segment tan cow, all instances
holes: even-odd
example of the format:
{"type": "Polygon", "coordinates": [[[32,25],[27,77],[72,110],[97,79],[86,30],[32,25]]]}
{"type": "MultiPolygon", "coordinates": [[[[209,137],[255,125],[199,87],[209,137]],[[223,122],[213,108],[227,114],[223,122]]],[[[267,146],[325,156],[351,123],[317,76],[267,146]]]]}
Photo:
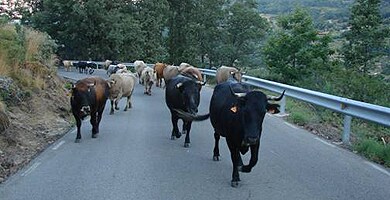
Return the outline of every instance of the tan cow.
{"type": "Polygon", "coordinates": [[[203,78],[201,72],[198,68],[191,66],[187,67],[186,67],[181,70],[181,71],[179,70],[181,74],[188,74],[194,77],[198,80],[202,82],[203,82],[203,78]]]}
{"type": "Polygon", "coordinates": [[[71,66],[72,68],[73,64],[72,62],[68,60],[64,60],[63,63],[64,67],[66,71],[71,71],[71,66]]]}
{"type": "Polygon", "coordinates": [[[118,104],[119,100],[123,97],[127,97],[127,100],[126,105],[124,111],[127,111],[127,109],[132,107],[131,101],[131,97],[133,92],[136,79],[135,75],[132,73],[124,73],[120,74],[112,74],[108,80],[109,86],[110,87],[109,91],[110,93],[109,98],[111,102],[111,109],[110,114],[114,114],[114,105],[115,103],[115,110],[119,110],[118,104]]]}
{"type": "Polygon", "coordinates": [[[144,94],[151,95],[151,89],[154,82],[155,78],[154,70],[150,67],[145,67],[141,74],[141,78],[140,78],[145,87],[145,89],[144,94]]]}
{"type": "Polygon", "coordinates": [[[167,81],[168,81],[172,78],[179,74],[179,67],[177,66],[172,65],[168,65],[163,71],[163,75],[165,83],[167,83],[167,81]]]}
{"type": "Polygon", "coordinates": [[[241,82],[242,76],[245,73],[233,67],[221,66],[222,67],[218,68],[216,74],[217,84],[227,81],[229,78],[230,77],[234,78],[235,79],[239,82],[241,82]]]}
{"type": "Polygon", "coordinates": [[[134,63],[134,67],[135,71],[137,74],[139,79],[139,83],[142,84],[141,74],[143,70],[147,65],[142,61],[140,60],[136,60],[134,63]]]}

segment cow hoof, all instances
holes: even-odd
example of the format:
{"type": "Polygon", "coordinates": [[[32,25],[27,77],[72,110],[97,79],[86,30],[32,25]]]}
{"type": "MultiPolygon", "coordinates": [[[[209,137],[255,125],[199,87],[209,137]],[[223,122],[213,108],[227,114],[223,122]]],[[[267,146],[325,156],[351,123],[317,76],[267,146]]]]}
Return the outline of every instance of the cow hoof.
{"type": "Polygon", "coordinates": [[[92,138],[97,138],[98,136],[97,132],[96,134],[92,134],[92,138]]]}
{"type": "Polygon", "coordinates": [[[219,156],[213,156],[213,161],[220,161],[219,156]]]}
{"type": "Polygon", "coordinates": [[[119,107],[115,107],[115,110],[119,110],[119,107]]]}
{"type": "Polygon", "coordinates": [[[175,140],[176,138],[173,134],[171,137],[171,140],[175,140]]]}
{"type": "Polygon", "coordinates": [[[80,143],[81,141],[81,139],[75,139],[75,143],[80,143]]]}
{"type": "Polygon", "coordinates": [[[246,166],[241,166],[239,170],[244,173],[248,173],[251,172],[251,168],[249,166],[245,165],[246,166]]]}
{"type": "Polygon", "coordinates": [[[237,188],[239,185],[239,181],[231,181],[231,186],[235,188],[237,188]]]}
{"type": "Polygon", "coordinates": [[[182,134],[179,132],[175,134],[176,138],[180,138],[182,134]]]}
{"type": "Polygon", "coordinates": [[[190,146],[190,143],[184,143],[184,147],[187,148],[191,147],[190,146]]]}
{"type": "Polygon", "coordinates": [[[114,113],[114,111],[112,111],[108,114],[113,115],[114,113]]]}
{"type": "Polygon", "coordinates": [[[187,134],[187,132],[188,131],[184,130],[183,129],[182,134],[186,135],[184,134],[187,134]]]}

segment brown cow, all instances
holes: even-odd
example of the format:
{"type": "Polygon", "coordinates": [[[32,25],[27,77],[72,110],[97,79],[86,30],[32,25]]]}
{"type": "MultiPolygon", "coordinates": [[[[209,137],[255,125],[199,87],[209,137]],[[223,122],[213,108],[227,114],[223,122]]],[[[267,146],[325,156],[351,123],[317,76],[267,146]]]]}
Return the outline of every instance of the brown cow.
{"type": "Polygon", "coordinates": [[[163,73],[164,69],[168,66],[166,64],[162,63],[156,63],[154,67],[154,68],[156,75],[156,87],[162,87],[162,80],[164,77],[163,78],[163,73]]]}
{"type": "Polygon", "coordinates": [[[76,83],[72,88],[71,103],[72,112],[75,118],[77,127],[77,134],[75,142],[78,143],[81,139],[81,127],[82,121],[86,116],[90,115],[90,122],[92,126],[92,138],[96,138],[99,132],[99,126],[105,106],[107,100],[109,95],[109,86],[105,79],[98,77],[91,77],[85,78],[78,81],[76,83]]]}

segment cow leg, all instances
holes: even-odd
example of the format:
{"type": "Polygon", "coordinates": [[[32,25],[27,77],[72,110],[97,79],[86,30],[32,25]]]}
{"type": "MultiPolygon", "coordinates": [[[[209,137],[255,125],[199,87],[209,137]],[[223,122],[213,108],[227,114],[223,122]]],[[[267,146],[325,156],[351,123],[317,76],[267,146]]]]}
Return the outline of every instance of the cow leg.
{"type": "Polygon", "coordinates": [[[130,97],[128,96],[126,101],[126,105],[124,109],[124,111],[127,111],[129,107],[131,107],[130,101],[130,97]]]}
{"type": "Polygon", "coordinates": [[[219,134],[216,132],[214,132],[215,145],[214,148],[213,153],[214,151],[213,160],[215,161],[219,161],[220,159],[219,160],[220,155],[219,150],[219,146],[220,134],[219,134]]]}
{"type": "Polygon", "coordinates": [[[110,102],[111,104],[110,115],[114,114],[114,100],[111,99],[110,102]]]}
{"type": "Polygon", "coordinates": [[[101,108],[102,109],[98,110],[96,122],[96,127],[95,131],[96,129],[96,134],[100,133],[99,132],[99,127],[102,117],[103,112],[105,107],[105,103],[101,108]]]}
{"type": "Polygon", "coordinates": [[[247,173],[251,172],[251,170],[256,164],[258,160],[258,153],[260,144],[260,140],[257,144],[253,145],[250,146],[251,152],[251,156],[249,164],[247,165],[242,166],[241,171],[245,173],[247,173]]]}
{"type": "Polygon", "coordinates": [[[235,146],[232,142],[227,140],[228,146],[231,154],[231,158],[233,165],[232,179],[231,184],[232,187],[238,187],[240,179],[239,176],[239,171],[238,169],[240,156],[239,151],[239,149],[235,147],[235,146]]]}
{"type": "Polygon", "coordinates": [[[128,108],[132,108],[131,98],[133,91],[132,91],[128,98],[128,108]]]}
{"type": "Polygon", "coordinates": [[[176,138],[174,137],[179,138],[181,137],[181,134],[178,128],[178,119],[179,119],[175,114],[171,114],[171,119],[173,128],[171,136],[171,140],[173,140],[176,138]]]}
{"type": "Polygon", "coordinates": [[[121,97],[117,96],[119,97],[115,99],[115,109],[118,110],[119,110],[118,104],[121,97]]]}
{"type": "Polygon", "coordinates": [[[76,140],[75,138],[75,143],[77,143],[81,142],[81,123],[82,123],[80,118],[78,118],[74,117],[76,118],[77,131],[76,140]]]}
{"type": "Polygon", "coordinates": [[[92,126],[92,138],[96,138],[98,133],[97,126],[97,113],[98,112],[94,111],[92,113],[91,111],[91,115],[90,113],[91,117],[90,122],[92,126]]]}
{"type": "MultiPolygon", "coordinates": [[[[186,134],[184,146],[185,148],[189,148],[190,146],[190,131],[192,123],[193,122],[184,122],[185,126],[186,124],[185,128],[186,134]]],[[[184,130],[183,131],[184,133],[184,130]]]]}

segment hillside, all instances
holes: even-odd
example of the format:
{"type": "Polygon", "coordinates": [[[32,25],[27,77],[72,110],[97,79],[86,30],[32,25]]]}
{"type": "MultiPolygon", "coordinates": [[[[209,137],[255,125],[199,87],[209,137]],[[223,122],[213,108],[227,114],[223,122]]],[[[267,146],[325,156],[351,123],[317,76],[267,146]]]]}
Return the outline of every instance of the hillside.
{"type": "Polygon", "coordinates": [[[65,81],[61,79],[56,75],[57,69],[55,66],[56,60],[53,54],[53,43],[47,35],[28,28],[25,28],[6,23],[0,23],[0,183],[4,181],[10,174],[14,173],[26,164],[40,152],[46,148],[49,144],[55,141],[65,133],[70,128],[73,123],[71,116],[69,101],[65,87],[65,81]]]}
{"type": "MultiPolygon", "coordinates": [[[[323,30],[341,30],[346,28],[348,21],[350,12],[350,8],[354,2],[354,0],[319,0],[315,1],[309,0],[259,0],[259,8],[260,12],[269,15],[276,16],[289,13],[296,7],[302,7],[308,10],[313,18],[313,20],[317,27],[323,30]]],[[[390,2],[382,0],[381,11],[382,11],[382,15],[386,24],[390,24],[390,2]]]]}

